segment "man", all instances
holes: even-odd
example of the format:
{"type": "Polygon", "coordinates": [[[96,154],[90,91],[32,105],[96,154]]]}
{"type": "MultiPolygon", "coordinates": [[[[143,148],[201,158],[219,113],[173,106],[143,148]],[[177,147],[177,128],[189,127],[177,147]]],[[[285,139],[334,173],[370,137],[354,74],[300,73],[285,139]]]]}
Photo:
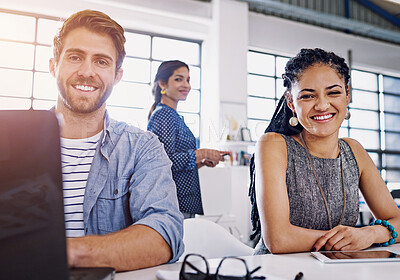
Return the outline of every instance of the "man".
{"type": "Polygon", "coordinates": [[[171,174],[171,164],[162,146],[155,135],[109,118],[105,106],[114,85],[120,81],[123,73],[121,66],[125,56],[123,28],[108,16],[100,12],[88,10],[76,13],[67,19],[54,39],[54,57],[50,61],[50,72],[56,79],[59,91],[55,112],[62,115],[64,120],[61,129],[61,142],[64,197],[68,261],[71,266],[83,267],[88,266],[112,266],[118,271],[138,269],[176,261],[183,252],[183,218],[178,209],[176,190],[171,174]]]}

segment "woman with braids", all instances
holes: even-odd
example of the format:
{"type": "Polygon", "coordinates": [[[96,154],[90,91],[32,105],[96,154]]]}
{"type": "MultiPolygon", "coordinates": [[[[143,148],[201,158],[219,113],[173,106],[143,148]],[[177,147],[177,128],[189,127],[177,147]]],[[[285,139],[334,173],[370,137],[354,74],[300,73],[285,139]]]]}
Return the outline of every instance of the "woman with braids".
{"type": "Polygon", "coordinates": [[[223,158],[224,153],[217,150],[207,149],[196,149],[196,140],[193,134],[184,122],[183,117],[178,114],[176,110],[179,101],[185,101],[191,88],[190,83],[189,68],[186,63],[176,60],[173,61],[165,61],[159,66],[154,83],[153,93],[155,101],[149,113],[149,120],[147,129],[156,134],[164,145],[167,154],[172,162],[172,172],[173,178],[176,183],[179,207],[185,218],[194,217],[195,214],[203,214],[203,210],[201,198],[198,169],[203,166],[215,167],[223,158]]]}
{"type": "Polygon", "coordinates": [[[350,138],[338,139],[339,129],[344,119],[350,117],[347,107],[350,101],[349,80],[349,69],[343,58],[320,49],[303,49],[287,63],[283,76],[286,92],[282,97],[265,134],[258,141],[252,168],[250,193],[253,206],[252,217],[253,227],[260,236],[260,240],[255,250],[255,254],[274,253],[285,253],[317,250],[359,250],[369,247],[375,243],[387,246],[396,242],[397,235],[396,230],[400,229],[400,212],[373,162],[366,151],[356,140],[350,138]],[[360,228],[355,227],[359,213],[359,190],[361,191],[369,207],[376,218],[374,225],[360,228]]]}

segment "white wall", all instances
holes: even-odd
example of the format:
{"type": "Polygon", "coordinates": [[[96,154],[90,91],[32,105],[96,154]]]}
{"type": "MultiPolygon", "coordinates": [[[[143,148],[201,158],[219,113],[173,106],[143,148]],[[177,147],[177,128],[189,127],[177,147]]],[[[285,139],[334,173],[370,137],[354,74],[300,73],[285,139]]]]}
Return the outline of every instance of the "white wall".
{"type": "Polygon", "coordinates": [[[238,122],[245,123],[246,119],[247,73],[247,51],[248,47],[247,42],[248,27],[247,22],[248,8],[246,3],[228,0],[213,1],[212,7],[213,13],[213,17],[208,36],[204,41],[203,48],[203,76],[202,83],[203,87],[202,98],[202,140],[201,142],[203,146],[217,146],[216,142],[220,140],[229,129],[229,125],[228,118],[234,116],[238,122]]]}

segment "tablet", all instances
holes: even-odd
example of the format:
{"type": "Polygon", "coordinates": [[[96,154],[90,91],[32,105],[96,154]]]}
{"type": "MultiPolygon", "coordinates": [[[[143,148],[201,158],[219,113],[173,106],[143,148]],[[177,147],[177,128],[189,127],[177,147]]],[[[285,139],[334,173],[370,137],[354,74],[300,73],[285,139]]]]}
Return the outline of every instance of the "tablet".
{"type": "Polygon", "coordinates": [[[324,263],[344,263],[367,262],[396,262],[396,261],[400,262],[400,254],[391,251],[387,249],[379,249],[381,250],[367,251],[327,251],[311,252],[312,255],[320,261],[324,263]]]}

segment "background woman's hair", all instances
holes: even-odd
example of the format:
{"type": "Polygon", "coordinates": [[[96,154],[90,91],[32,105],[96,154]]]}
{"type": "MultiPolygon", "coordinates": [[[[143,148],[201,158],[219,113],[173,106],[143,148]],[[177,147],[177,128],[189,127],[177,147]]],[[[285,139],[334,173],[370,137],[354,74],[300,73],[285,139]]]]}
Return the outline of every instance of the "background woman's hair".
{"type": "Polygon", "coordinates": [[[154,85],[152,91],[155,101],[150,109],[148,116],[148,119],[150,119],[152,113],[157,105],[158,104],[160,103],[161,99],[161,89],[158,83],[160,81],[167,83],[169,78],[173,75],[174,71],[182,67],[186,67],[189,71],[189,66],[185,63],[181,61],[177,60],[172,60],[170,61],[166,61],[162,62],[158,69],[154,82],[154,85]]]}
{"type": "MultiPolygon", "coordinates": [[[[291,93],[292,87],[294,83],[298,82],[305,70],[314,65],[326,65],[337,71],[337,73],[344,79],[346,87],[348,84],[350,79],[349,68],[345,62],[345,60],[332,52],[328,52],[318,48],[314,49],[301,49],[299,53],[288,61],[285,68],[285,72],[282,76],[286,90],[280,99],[272,118],[264,133],[274,132],[290,136],[300,133],[303,129],[302,125],[299,123],[297,126],[293,127],[289,125],[289,120],[293,115],[293,113],[286,103],[286,96],[291,93]]],[[[253,239],[259,236],[261,232],[261,226],[259,218],[259,214],[256,201],[255,184],[255,164],[254,153],[250,162],[250,180],[249,195],[252,206],[251,211],[251,219],[253,231],[250,238],[253,239]]]]}

